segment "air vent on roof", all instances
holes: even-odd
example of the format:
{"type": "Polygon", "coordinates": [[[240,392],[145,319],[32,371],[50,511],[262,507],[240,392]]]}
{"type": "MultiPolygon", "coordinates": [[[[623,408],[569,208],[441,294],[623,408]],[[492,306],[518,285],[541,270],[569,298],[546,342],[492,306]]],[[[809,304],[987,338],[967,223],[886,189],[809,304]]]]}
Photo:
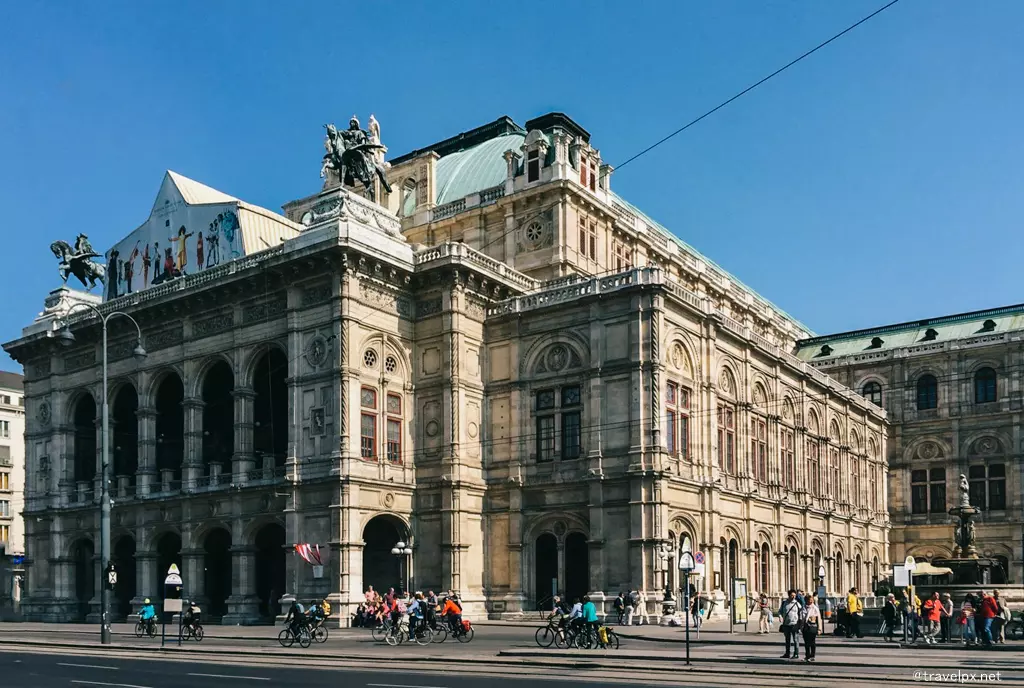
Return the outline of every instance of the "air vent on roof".
{"type": "Polygon", "coordinates": [[[993,319],[988,319],[984,321],[980,332],[993,332],[996,328],[996,323],[993,319]]]}
{"type": "Polygon", "coordinates": [[[821,347],[820,352],[816,356],[818,357],[829,356],[833,353],[833,348],[826,344],[821,347]]]}
{"type": "Polygon", "coordinates": [[[884,342],[883,338],[877,337],[873,337],[870,344],[867,348],[870,349],[877,349],[881,348],[884,342]]]}
{"type": "Polygon", "coordinates": [[[928,328],[925,333],[922,341],[932,341],[936,339],[938,334],[937,330],[932,328],[928,328]]]}

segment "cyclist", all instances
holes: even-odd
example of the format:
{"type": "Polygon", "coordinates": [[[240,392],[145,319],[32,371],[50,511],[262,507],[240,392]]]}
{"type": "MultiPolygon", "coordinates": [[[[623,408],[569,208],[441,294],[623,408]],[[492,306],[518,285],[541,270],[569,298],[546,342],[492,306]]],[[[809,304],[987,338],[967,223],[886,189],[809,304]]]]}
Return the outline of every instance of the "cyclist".
{"type": "Polygon", "coordinates": [[[416,592],[413,599],[412,604],[408,607],[409,623],[409,640],[415,640],[415,636],[418,629],[424,623],[426,603],[422,592],[416,592]]]}
{"type": "Polygon", "coordinates": [[[183,621],[183,625],[195,631],[197,624],[199,623],[201,611],[199,607],[195,605],[194,601],[187,601],[184,606],[183,621]]]}
{"type": "Polygon", "coordinates": [[[457,603],[457,599],[453,597],[448,597],[445,601],[442,610],[442,616],[446,618],[453,634],[457,634],[461,630],[462,622],[462,607],[457,603]]]}
{"type": "Polygon", "coordinates": [[[562,628],[566,626],[568,619],[569,611],[568,607],[561,597],[557,595],[552,598],[552,611],[548,618],[549,623],[556,618],[558,619],[558,626],[562,628]]]}
{"type": "Polygon", "coordinates": [[[302,606],[297,600],[293,600],[286,617],[284,621],[295,638],[298,638],[301,628],[306,622],[306,616],[305,611],[302,606]]]}
{"type": "Polygon", "coordinates": [[[596,606],[588,595],[583,597],[584,603],[582,607],[583,622],[585,623],[588,635],[589,633],[596,643],[600,643],[599,622],[596,606]]]}
{"type": "Polygon", "coordinates": [[[156,622],[156,614],[154,606],[149,598],[146,598],[143,605],[140,610],[140,621],[144,623],[148,629],[156,622]]]}

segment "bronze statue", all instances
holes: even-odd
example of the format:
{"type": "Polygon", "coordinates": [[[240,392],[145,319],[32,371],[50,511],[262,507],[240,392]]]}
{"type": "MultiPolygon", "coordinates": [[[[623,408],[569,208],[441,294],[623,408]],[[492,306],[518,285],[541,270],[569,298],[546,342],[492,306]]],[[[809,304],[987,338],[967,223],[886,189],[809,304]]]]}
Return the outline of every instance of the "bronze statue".
{"type": "Polygon", "coordinates": [[[353,116],[347,130],[339,132],[333,124],[324,125],[327,130],[325,145],[327,152],[323,158],[321,177],[325,177],[329,170],[337,172],[341,183],[349,185],[361,182],[367,191],[369,200],[376,201],[373,185],[374,174],[379,178],[384,189],[390,194],[392,190],[387,180],[385,171],[378,159],[379,152],[384,150],[384,146],[372,139],[369,133],[361,129],[358,119],[353,116]]]}
{"type": "Polygon", "coordinates": [[[70,274],[76,276],[87,289],[95,287],[97,281],[106,285],[106,267],[94,262],[90,259],[100,256],[94,251],[86,235],[79,234],[73,249],[67,242],[61,241],[53,242],[50,246],[52,252],[60,261],[58,268],[63,281],[65,285],[70,274]]]}

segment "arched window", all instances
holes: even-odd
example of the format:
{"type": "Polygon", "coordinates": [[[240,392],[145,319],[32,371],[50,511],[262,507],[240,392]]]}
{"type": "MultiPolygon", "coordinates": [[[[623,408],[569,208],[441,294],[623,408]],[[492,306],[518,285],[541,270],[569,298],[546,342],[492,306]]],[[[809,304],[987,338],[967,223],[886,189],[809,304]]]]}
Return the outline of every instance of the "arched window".
{"type": "Polygon", "coordinates": [[[768,594],[769,589],[770,551],[767,542],[761,545],[759,579],[760,589],[763,593],[768,594]]]}
{"type": "Polygon", "coordinates": [[[997,395],[997,378],[996,373],[991,367],[983,367],[975,373],[975,403],[979,404],[986,403],[990,403],[996,401],[997,395]]]}
{"type": "Polygon", "coordinates": [[[863,593],[862,580],[862,570],[863,564],[861,554],[857,553],[855,560],[854,580],[853,583],[858,587],[858,593],[863,593]]]}
{"type": "Polygon", "coordinates": [[[933,409],[937,408],[937,381],[934,375],[926,374],[920,377],[917,382],[917,410],[924,410],[933,409]]]}
{"type": "Polygon", "coordinates": [[[797,581],[798,577],[798,555],[795,546],[791,546],[789,550],[787,559],[788,569],[788,589],[798,589],[797,581]]]}
{"type": "Polygon", "coordinates": [[[834,589],[837,593],[841,593],[844,590],[843,585],[843,558],[842,553],[837,551],[835,555],[834,564],[834,572],[833,577],[834,585],[834,589]]]}
{"type": "Polygon", "coordinates": [[[862,391],[862,395],[869,401],[880,407],[882,406],[882,389],[880,383],[874,381],[870,381],[863,386],[862,391]]]}

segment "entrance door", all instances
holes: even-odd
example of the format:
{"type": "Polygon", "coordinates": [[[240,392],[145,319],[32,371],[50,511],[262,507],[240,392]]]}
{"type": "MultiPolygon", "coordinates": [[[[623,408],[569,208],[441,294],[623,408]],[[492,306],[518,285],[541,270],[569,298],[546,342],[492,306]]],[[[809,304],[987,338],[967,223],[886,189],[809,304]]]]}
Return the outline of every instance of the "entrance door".
{"type": "Polygon", "coordinates": [[[543,533],[537,539],[535,545],[535,601],[539,610],[549,606],[551,597],[558,592],[558,548],[557,541],[554,535],[549,533],[543,533]]]}

